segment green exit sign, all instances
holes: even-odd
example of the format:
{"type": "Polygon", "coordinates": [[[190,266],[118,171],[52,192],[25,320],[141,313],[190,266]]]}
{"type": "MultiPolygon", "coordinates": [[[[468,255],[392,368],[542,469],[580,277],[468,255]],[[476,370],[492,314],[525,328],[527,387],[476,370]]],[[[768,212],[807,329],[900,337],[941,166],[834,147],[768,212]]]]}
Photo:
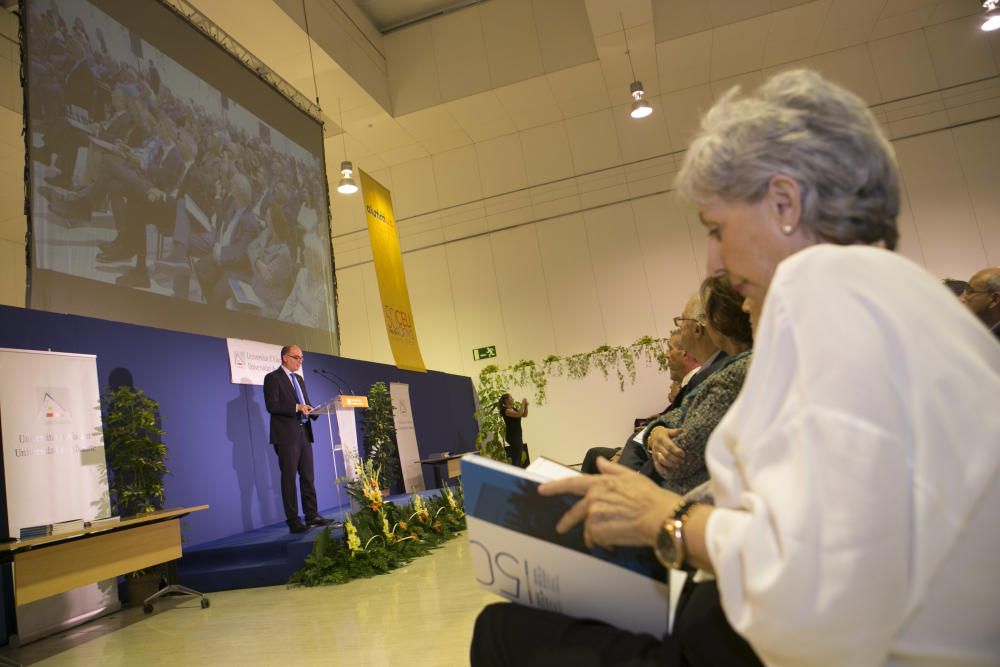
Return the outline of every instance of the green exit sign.
{"type": "Polygon", "coordinates": [[[483,347],[473,350],[473,360],[479,360],[496,357],[497,355],[495,346],[486,346],[488,347],[483,347]]]}

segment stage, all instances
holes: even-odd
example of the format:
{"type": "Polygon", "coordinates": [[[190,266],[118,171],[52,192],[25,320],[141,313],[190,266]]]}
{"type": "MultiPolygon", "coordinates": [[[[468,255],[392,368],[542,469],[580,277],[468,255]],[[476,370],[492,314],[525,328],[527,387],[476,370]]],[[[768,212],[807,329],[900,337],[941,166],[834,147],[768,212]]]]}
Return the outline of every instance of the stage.
{"type": "MultiPolygon", "coordinates": [[[[291,575],[302,566],[313,547],[313,543],[325,528],[312,526],[306,533],[291,534],[286,524],[281,522],[183,549],[183,556],[177,565],[179,583],[202,592],[209,592],[286,584],[291,575]]],[[[320,514],[326,518],[342,522],[346,513],[351,511],[344,492],[344,505],[321,510],[320,514]]],[[[387,502],[407,503],[413,494],[401,494],[387,497],[387,502]]],[[[334,539],[343,539],[343,528],[330,528],[334,539]]],[[[440,494],[438,488],[419,493],[424,498],[440,494]]]]}

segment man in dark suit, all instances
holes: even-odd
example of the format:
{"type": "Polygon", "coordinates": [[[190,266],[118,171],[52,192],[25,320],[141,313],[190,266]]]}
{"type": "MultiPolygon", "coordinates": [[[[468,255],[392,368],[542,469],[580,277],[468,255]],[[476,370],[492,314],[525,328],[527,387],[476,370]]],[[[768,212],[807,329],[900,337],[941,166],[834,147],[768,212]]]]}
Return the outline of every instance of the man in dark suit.
{"type": "Polygon", "coordinates": [[[230,180],[230,199],[225,213],[217,218],[210,251],[195,263],[195,271],[205,302],[215,306],[224,306],[232,293],[228,280],[228,273],[247,274],[252,272],[248,254],[248,246],[262,231],[251,208],[252,197],[249,179],[241,173],[234,173],[230,180]]]}
{"type": "Polygon", "coordinates": [[[305,532],[309,526],[320,526],[329,523],[318,514],[314,479],[312,445],[313,437],[311,421],[318,417],[308,415],[312,411],[304,381],[298,373],[302,365],[303,353],[297,345],[282,347],[281,354],[282,366],[266,375],[264,381],[265,406],[270,416],[270,440],[277,454],[281,476],[281,491],[286,520],[291,533],[305,532]],[[296,492],[296,474],[299,479],[299,486],[305,523],[300,522],[296,492]]]}
{"type": "MultiPolygon", "coordinates": [[[[704,326],[705,316],[704,308],[700,294],[695,294],[690,299],[683,312],[682,316],[674,318],[674,324],[680,328],[681,347],[700,364],[701,368],[689,381],[684,391],[679,393],[667,410],[680,405],[686,395],[692,391],[702,382],[723,366],[727,356],[725,352],[719,349],[712,340],[704,326]]],[[[653,469],[646,447],[642,442],[643,438],[627,440],[618,463],[634,470],[653,469]]]]}
{"type": "Polygon", "coordinates": [[[623,446],[615,447],[593,447],[588,450],[581,466],[581,472],[588,474],[598,474],[597,460],[600,456],[615,462],[625,446],[629,444],[634,436],[648,424],[675,407],[679,406],[688,392],[692,388],[690,384],[700,367],[697,361],[681,347],[681,338],[679,329],[671,332],[668,342],[667,358],[669,373],[672,383],[679,388],[667,406],[656,414],[645,418],[635,419],[633,433],[629,435],[623,446]],[[687,383],[682,382],[687,379],[687,383]]]}
{"type": "Polygon", "coordinates": [[[989,267],[979,271],[969,279],[968,284],[959,297],[969,310],[1000,340],[1000,267],[989,267]]]}
{"type": "MultiPolygon", "coordinates": [[[[135,124],[132,113],[128,108],[128,97],[124,87],[120,84],[111,93],[113,113],[101,122],[81,123],[73,124],[64,117],[57,118],[43,136],[45,144],[41,151],[43,156],[55,155],[54,165],[59,169],[59,175],[45,179],[48,185],[68,189],[73,185],[72,179],[76,164],[78,149],[88,146],[89,138],[94,137],[113,144],[124,140],[135,124]]],[[[40,193],[52,199],[53,189],[42,186],[40,193]]]]}
{"type": "MultiPolygon", "coordinates": [[[[680,406],[686,396],[711,375],[725,365],[727,354],[718,348],[707,333],[703,324],[705,317],[700,295],[696,293],[690,299],[681,316],[674,318],[675,325],[679,327],[680,341],[680,348],[700,365],[699,369],[680,390],[661,415],[680,406]]],[[[645,433],[645,428],[629,436],[620,449],[620,456],[617,462],[633,470],[647,472],[653,468],[646,446],[643,442],[645,433]]],[[[597,457],[602,456],[609,459],[618,451],[612,448],[595,447],[588,451],[581,467],[582,473],[597,474],[597,457]]]]}
{"type": "Polygon", "coordinates": [[[148,218],[155,217],[155,207],[164,193],[175,189],[184,173],[186,164],[178,143],[178,132],[175,125],[169,118],[161,117],[157,129],[158,143],[150,145],[150,154],[137,170],[129,166],[109,165],[110,181],[108,185],[108,192],[117,234],[114,240],[99,246],[101,250],[96,259],[103,263],[129,261],[136,256],[136,263],[133,269],[117,278],[116,284],[132,287],[149,288],[149,276],[146,264],[146,223],[148,218]]]}

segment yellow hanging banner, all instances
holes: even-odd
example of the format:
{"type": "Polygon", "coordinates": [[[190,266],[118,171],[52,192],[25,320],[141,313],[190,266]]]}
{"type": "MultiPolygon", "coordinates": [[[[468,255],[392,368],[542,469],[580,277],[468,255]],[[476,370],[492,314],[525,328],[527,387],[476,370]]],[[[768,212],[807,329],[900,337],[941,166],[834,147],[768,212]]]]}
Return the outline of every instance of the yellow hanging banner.
{"type": "Polygon", "coordinates": [[[359,170],[360,180],[375,268],[382,305],[383,316],[393,356],[397,367],[407,370],[427,372],[419,348],[405,277],[397,229],[392,208],[391,196],[389,191],[363,171],[359,170]]]}

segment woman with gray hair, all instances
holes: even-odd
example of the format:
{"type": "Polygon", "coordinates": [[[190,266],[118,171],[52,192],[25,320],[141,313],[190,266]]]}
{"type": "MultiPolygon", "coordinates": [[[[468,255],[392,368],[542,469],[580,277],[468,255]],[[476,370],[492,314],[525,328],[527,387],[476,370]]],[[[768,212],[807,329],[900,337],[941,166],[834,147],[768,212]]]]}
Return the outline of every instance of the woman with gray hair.
{"type": "MultiPolygon", "coordinates": [[[[545,495],[571,493],[584,496],[557,524],[560,531],[582,528],[588,544],[650,546],[668,567],[689,567],[714,576],[726,621],[767,665],[995,665],[1000,654],[1000,535],[994,527],[1000,512],[1000,417],[1000,351],[991,337],[932,275],[891,251],[897,241],[898,179],[892,150],[860,99],[806,70],[777,75],[747,98],[728,92],[705,117],[676,181],[680,191],[693,200],[709,236],[709,272],[725,271],[738,291],[763,305],[755,336],[755,356],[741,394],[709,440],[706,455],[716,506],[693,504],[612,463],[599,461],[603,473],[547,483],[539,489],[545,495]]],[[[680,614],[671,635],[658,639],[532,610],[529,617],[491,605],[479,617],[472,648],[473,664],[532,664],[540,658],[558,663],[563,655],[592,664],[736,664],[703,653],[712,632],[725,639],[726,623],[692,625],[680,614]],[[528,621],[531,641],[503,642],[528,621]]]]}

